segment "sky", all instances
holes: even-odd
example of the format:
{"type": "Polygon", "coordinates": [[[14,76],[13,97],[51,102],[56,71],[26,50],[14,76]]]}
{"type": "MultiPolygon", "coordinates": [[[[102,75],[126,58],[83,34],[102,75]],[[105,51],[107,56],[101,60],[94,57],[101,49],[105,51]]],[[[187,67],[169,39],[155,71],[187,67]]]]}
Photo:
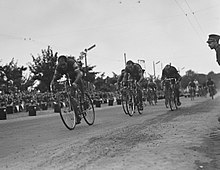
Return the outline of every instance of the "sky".
{"type": "Polygon", "coordinates": [[[131,60],[135,62],[139,62],[146,71],[145,76],[152,75],[161,76],[162,69],[165,65],[170,63],[178,69],[183,76],[187,70],[192,70],[198,73],[208,74],[211,70],[219,74],[220,68],[216,61],[215,51],[210,49],[206,43],[209,34],[213,33],[220,34],[220,0],[0,0],[0,66],[9,63],[13,57],[19,66],[25,66],[32,61],[31,55],[36,57],[41,54],[41,50],[51,46],[52,50],[60,55],[71,55],[78,57],[81,51],[95,44],[95,48],[88,52],[87,61],[89,65],[96,66],[94,70],[111,77],[113,73],[120,74],[120,70],[124,68],[126,61],[131,60]]]}

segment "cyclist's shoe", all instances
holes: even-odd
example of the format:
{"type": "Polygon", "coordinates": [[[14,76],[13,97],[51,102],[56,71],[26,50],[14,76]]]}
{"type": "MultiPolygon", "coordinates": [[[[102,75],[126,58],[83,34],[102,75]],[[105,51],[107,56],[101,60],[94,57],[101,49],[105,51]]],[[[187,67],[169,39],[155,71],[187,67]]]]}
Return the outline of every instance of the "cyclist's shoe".
{"type": "Polygon", "coordinates": [[[181,102],[179,101],[177,101],[177,106],[180,106],[181,104],[181,102]]]}
{"type": "Polygon", "coordinates": [[[76,116],[76,124],[80,124],[81,123],[81,119],[83,119],[79,116],[76,116]]]}
{"type": "Polygon", "coordinates": [[[85,110],[89,109],[90,106],[88,101],[86,101],[83,103],[84,109],[85,110]]]}
{"type": "Polygon", "coordinates": [[[139,106],[139,110],[143,110],[143,104],[140,104],[139,106]]]}

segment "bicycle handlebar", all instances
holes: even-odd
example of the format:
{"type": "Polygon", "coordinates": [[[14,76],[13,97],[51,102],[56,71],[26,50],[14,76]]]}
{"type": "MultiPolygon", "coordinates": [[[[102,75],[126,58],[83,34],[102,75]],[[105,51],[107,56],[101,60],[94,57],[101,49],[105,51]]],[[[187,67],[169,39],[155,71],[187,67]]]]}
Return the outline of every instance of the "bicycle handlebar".
{"type": "Polygon", "coordinates": [[[176,80],[176,78],[175,78],[166,78],[163,80],[169,80],[167,81],[176,80]]]}

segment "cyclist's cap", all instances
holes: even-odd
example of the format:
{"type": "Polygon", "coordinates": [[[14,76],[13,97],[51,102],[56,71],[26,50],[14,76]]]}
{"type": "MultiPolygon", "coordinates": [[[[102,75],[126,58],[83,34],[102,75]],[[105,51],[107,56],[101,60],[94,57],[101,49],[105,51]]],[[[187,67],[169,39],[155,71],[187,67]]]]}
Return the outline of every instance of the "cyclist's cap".
{"type": "Polygon", "coordinates": [[[134,64],[134,62],[130,60],[126,62],[126,65],[134,64]]]}
{"type": "Polygon", "coordinates": [[[207,43],[216,42],[214,41],[219,42],[220,36],[216,34],[210,34],[208,39],[207,42],[207,43]]]}

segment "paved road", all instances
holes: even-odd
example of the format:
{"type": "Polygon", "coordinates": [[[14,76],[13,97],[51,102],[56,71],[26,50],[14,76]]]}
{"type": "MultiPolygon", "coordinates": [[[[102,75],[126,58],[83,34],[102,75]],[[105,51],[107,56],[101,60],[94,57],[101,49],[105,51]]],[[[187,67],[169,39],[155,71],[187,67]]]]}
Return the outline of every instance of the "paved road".
{"type": "MultiPolygon", "coordinates": [[[[202,119],[207,119],[204,114],[201,120],[201,113],[198,118],[195,113],[212,112],[211,106],[206,109],[207,102],[213,106],[217,106],[216,100],[212,101],[204,98],[198,98],[192,102],[186,98],[182,98],[182,107],[177,111],[172,112],[165,108],[163,100],[159,101],[158,106],[147,106],[142,115],[135,114],[132,118],[123,113],[121,106],[106,107],[100,109],[96,109],[96,120],[94,126],[88,126],[84,121],[72,131],[67,130],[62,123],[58,114],[49,114],[45,116],[30,117],[26,117],[10,120],[0,122],[0,169],[93,169],[144,169],[148,169],[165,169],[168,167],[176,167],[170,163],[175,160],[173,157],[177,151],[182,154],[182,150],[179,151],[176,143],[180,138],[179,134],[184,140],[180,144],[190,142],[190,147],[193,140],[198,141],[198,135],[191,133],[189,138],[183,138],[192,129],[204,125],[205,121],[202,119]],[[158,151],[162,156],[167,148],[169,143],[172,143],[172,147],[163,158],[158,157],[158,151]],[[197,122],[199,118],[202,123],[194,127],[191,121],[197,122]],[[161,159],[161,165],[155,164],[155,160],[159,163],[161,159]],[[140,162],[140,156],[145,159],[140,162]],[[166,162],[166,166],[159,167],[166,162]],[[164,157],[168,158],[165,162],[164,157]],[[189,128],[184,131],[183,128],[189,128]],[[159,145],[164,148],[158,148],[159,145]],[[144,149],[147,147],[147,151],[144,149]]],[[[208,128],[202,131],[197,129],[201,135],[213,132],[210,130],[216,123],[214,119],[218,114],[214,111],[213,117],[210,121],[211,125],[207,126],[208,128]]],[[[199,156],[195,159],[201,162],[189,164],[187,169],[191,169],[192,164],[197,167],[206,165],[200,163],[205,160],[199,156]]],[[[184,161],[175,166],[179,169],[185,169],[181,167],[184,161]]],[[[184,155],[189,153],[184,150],[184,155]]],[[[195,154],[190,151],[190,155],[195,154]]]]}

